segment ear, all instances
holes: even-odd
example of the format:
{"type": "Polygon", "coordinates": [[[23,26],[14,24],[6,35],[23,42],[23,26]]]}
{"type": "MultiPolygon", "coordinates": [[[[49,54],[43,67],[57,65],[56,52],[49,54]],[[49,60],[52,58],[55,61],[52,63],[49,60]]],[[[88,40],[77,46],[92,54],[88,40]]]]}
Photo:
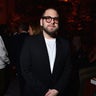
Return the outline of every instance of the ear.
{"type": "Polygon", "coordinates": [[[40,20],[40,26],[42,26],[42,17],[40,20]]]}

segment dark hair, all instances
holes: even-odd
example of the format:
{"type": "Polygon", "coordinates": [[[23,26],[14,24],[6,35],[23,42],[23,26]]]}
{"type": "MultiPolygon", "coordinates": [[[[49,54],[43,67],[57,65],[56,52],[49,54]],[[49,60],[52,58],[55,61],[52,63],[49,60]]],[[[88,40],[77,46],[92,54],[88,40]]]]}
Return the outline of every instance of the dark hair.
{"type": "Polygon", "coordinates": [[[19,28],[20,28],[25,31],[28,31],[29,27],[29,24],[25,23],[20,23],[18,27],[19,28]]]}
{"type": "Polygon", "coordinates": [[[50,9],[54,9],[53,10],[57,11],[57,12],[59,16],[59,12],[57,7],[47,7],[43,9],[42,12],[42,17],[46,11],[46,10],[50,9]]]}

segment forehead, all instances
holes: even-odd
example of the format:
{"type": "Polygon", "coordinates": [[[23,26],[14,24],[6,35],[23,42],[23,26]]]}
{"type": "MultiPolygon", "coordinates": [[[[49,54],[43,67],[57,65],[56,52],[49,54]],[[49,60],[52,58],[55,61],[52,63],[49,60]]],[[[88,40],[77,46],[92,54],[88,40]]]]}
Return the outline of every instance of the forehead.
{"type": "Polygon", "coordinates": [[[59,16],[56,10],[52,9],[48,9],[44,12],[44,16],[51,16],[58,17],[59,16]]]}

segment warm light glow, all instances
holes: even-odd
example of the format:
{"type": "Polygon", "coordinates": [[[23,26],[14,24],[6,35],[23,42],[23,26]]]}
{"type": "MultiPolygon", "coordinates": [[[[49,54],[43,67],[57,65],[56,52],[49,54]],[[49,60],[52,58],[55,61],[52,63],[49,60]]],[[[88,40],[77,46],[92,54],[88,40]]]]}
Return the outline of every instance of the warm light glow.
{"type": "Polygon", "coordinates": [[[58,0],[60,1],[69,2],[69,0],[58,0]]]}
{"type": "Polygon", "coordinates": [[[66,2],[68,2],[68,0],[63,0],[66,2]]]}

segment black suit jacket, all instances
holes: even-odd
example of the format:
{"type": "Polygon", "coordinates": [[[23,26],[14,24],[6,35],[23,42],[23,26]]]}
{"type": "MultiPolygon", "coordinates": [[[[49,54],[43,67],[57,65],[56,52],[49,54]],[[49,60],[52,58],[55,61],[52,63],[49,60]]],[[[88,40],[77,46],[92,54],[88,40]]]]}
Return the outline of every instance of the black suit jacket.
{"type": "Polygon", "coordinates": [[[24,93],[25,96],[44,96],[44,95],[48,90],[49,89],[56,89],[61,93],[57,96],[67,96],[69,95],[65,95],[69,85],[71,75],[72,65],[70,62],[70,54],[69,45],[67,41],[60,38],[56,38],[56,57],[54,65],[53,73],[51,73],[50,67],[48,54],[44,38],[42,34],[41,34],[39,35],[38,35],[30,37],[27,38],[24,45],[22,50],[21,55],[20,61],[21,65],[22,74],[24,78],[26,83],[24,93]]]}

